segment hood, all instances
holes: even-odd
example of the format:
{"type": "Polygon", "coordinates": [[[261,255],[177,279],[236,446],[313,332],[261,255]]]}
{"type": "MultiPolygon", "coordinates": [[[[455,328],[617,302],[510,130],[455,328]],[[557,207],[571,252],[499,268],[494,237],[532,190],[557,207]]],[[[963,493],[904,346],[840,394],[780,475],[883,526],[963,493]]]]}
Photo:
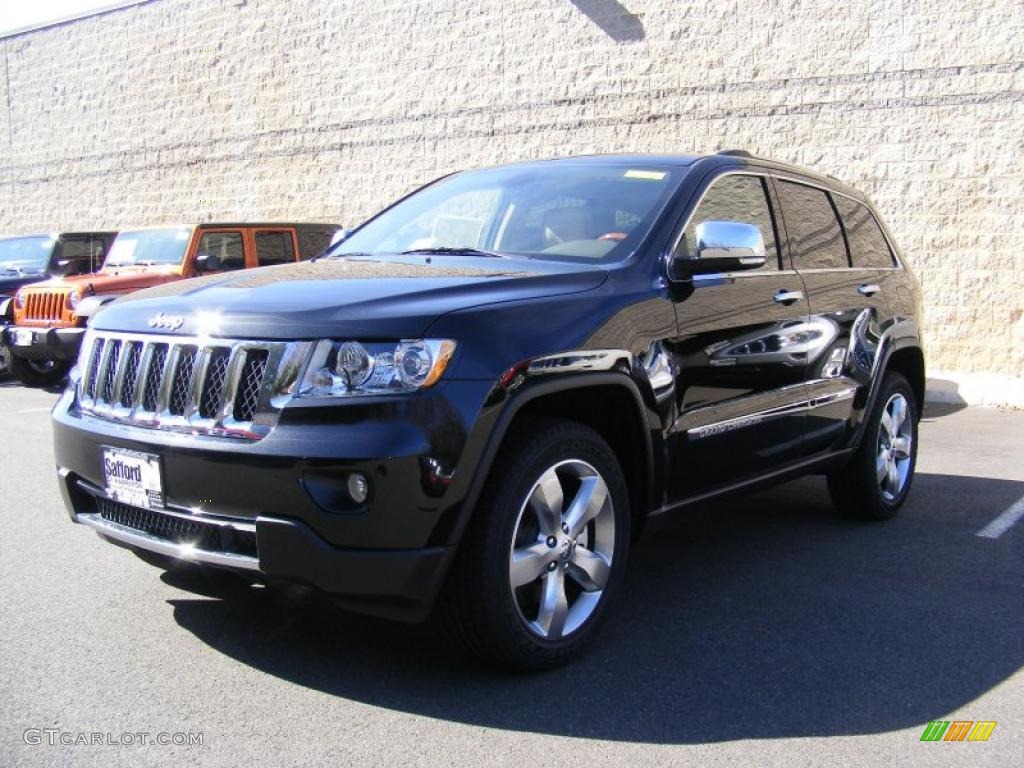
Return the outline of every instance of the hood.
{"type": "Polygon", "coordinates": [[[126,293],[182,279],[175,267],[165,265],[158,267],[137,267],[104,269],[96,273],[55,278],[50,282],[63,287],[78,287],[84,295],[118,293],[126,293]]]}
{"type": "Polygon", "coordinates": [[[485,304],[586,291],[600,286],[607,277],[606,269],[590,265],[487,257],[400,257],[327,259],[263,268],[178,282],[124,296],[95,317],[91,325],[105,330],[152,331],[149,321],[158,313],[183,320],[176,333],[267,339],[348,337],[367,339],[395,339],[421,337],[435,319],[451,311],[485,304]]]}

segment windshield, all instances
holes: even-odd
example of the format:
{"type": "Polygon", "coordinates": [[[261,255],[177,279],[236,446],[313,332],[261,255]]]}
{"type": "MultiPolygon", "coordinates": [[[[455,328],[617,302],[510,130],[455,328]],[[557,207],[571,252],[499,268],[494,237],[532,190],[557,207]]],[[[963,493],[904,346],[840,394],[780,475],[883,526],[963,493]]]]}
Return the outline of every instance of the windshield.
{"type": "Polygon", "coordinates": [[[421,252],[470,251],[470,255],[516,255],[534,258],[607,263],[627,257],[647,234],[683,174],[682,169],[600,164],[556,164],[552,163],[469,172],[446,178],[416,193],[374,219],[331,250],[328,256],[421,252]]]}
{"type": "Polygon", "coordinates": [[[48,236],[35,236],[0,240],[0,275],[40,275],[44,273],[56,241],[48,236]]]}
{"type": "Polygon", "coordinates": [[[168,228],[160,229],[120,232],[117,236],[104,263],[104,268],[143,265],[166,264],[177,265],[181,263],[191,235],[191,228],[168,228]]]}

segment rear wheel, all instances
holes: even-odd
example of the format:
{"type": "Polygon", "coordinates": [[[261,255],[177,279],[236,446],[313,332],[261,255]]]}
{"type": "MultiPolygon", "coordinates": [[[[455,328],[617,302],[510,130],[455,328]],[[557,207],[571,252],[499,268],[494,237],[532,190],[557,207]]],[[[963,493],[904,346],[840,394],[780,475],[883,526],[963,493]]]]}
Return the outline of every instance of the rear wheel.
{"type": "Polygon", "coordinates": [[[592,639],[621,583],[629,546],[629,506],[624,476],[609,445],[595,431],[574,422],[546,420],[529,423],[502,451],[467,532],[442,599],[442,617],[470,649],[487,660],[509,668],[525,670],[548,668],[571,660],[592,639]]]}
{"type": "Polygon", "coordinates": [[[841,470],[828,476],[828,486],[833,503],[846,515],[862,519],[883,520],[895,516],[908,495],[915,471],[917,450],[917,408],[913,390],[905,377],[892,371],[886,375],[868,422],[860,446],[849,464],[841,470]]]}
{"type": "Polygon", "coordinates": [[[15,355],[10,355],[10,370],[13,376],[25,385],[33,387],[44,387],[59,384],[67,373],[70,367],[70,363],[65,361],[51,360],[32,360],[19,357],[15,355]]]}

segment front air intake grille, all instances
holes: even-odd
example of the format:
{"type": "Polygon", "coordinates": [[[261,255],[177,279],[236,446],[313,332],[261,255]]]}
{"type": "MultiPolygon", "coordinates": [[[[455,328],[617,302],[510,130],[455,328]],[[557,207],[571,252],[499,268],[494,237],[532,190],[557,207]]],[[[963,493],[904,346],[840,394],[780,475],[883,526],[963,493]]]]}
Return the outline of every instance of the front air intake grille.
{"type": "Polygon", "coordinates": [[[311,348],[310,342],[261,342],[90,331],[81,353],[82,378],[79,388],[81,410],[97,417],[150,428],[179,430],[194,433],[259,439],[269,432],[275,422],[280,406],[275,395],[288,392],[311,348]]]}
{"type": "Polygon", "coordinates": [[[99,496],[97,503],[100,517],[109,522],[177,544],[189,545],[201,550],[257,557],[256,535],[254,531],[230,525],[219,524],[181,515],[165,513],[132,506],[99,496]]]}
{"type": "Polygon", "coordinates": [[[48,321],[61,320],[67,297],[67,291],[52,291],[32,290],[25,293],[25,312],[24,319],[32,321],[48,321]]]}

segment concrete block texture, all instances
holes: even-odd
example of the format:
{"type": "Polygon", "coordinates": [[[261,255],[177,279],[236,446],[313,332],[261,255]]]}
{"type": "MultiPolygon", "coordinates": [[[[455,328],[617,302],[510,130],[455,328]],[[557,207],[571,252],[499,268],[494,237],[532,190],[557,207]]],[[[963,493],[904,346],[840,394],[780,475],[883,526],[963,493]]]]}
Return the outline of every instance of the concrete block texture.
{"type": "Polygon", "coordinates": [[[0,232],[22,232],[230,218],[333,220],[352,225],[423,182],[457,169],[546,156],[615,151],[702,152],[735,146],[830,173],[866,191],[876,201],[924,288],[928,363],[943,372],[1024,377],[1024,4],[1007,0],[911,0],[671,2],[664,0],[384,0],[153,0],[144,4],[0,39],[0,232]]]}

